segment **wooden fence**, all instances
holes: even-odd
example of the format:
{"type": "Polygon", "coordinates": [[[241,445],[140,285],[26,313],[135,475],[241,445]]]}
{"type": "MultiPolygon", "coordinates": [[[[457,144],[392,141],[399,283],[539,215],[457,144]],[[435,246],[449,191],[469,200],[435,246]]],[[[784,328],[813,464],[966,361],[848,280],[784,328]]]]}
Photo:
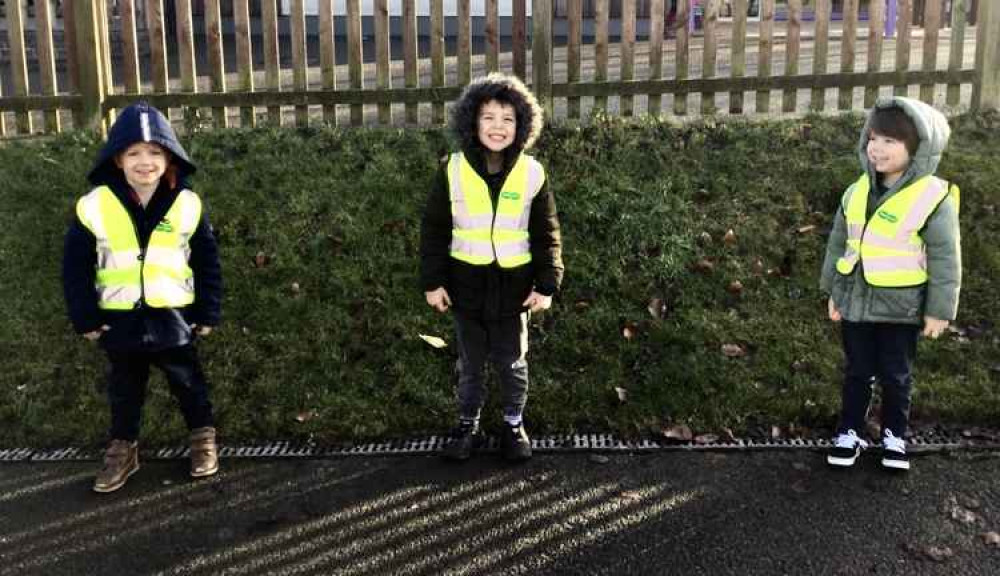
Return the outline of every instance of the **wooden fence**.
{"type": "Polygon", "coordinates": [[[33,33],[38,81],[29,93],[24,0],[5,1],[11,86],[0,86],[0,136],[60,131],[69,115],[74,126],[102,130],[111,112],[141,97],[164,109],[211,109],[215,126],[254,125],[263,109],[269,122],[365,124],[365,108],[371,109],[371,123],[444,123],[446,103],[456,98],[475,71],[506,69],[528,80],[550,114],[580,119],[585,101],[590,111],[605,110],[624,115],[642,112],[679,115],[716,113],[727,96],[729,114],[796,112],[805,98],[809,111],[870,107],[882,86],[904,95],[913,85],[922,100],[939,105],[958,105],[962,86],[971,86],[970,107],[1000,109],[1000,2],[953,1],[950,22],[942,22],[942,1],[924,1],[922,34],[913,28],[915,0],[897,0],[896,38],[884,39],[886,11],[883,2],[871,2],[866,14],[867,34],[860,32],[858,0],[843,0],[838,34],[832,34],[831,0],[806,0],[810,18],[804,19],[803,0],[786,0],[787,20],[775,21],[775,0],[760,0],[760,19],[748,35],[747,0],[730,0],[732,20],[718,18],[724,0],[700,0],[702,30],[689,28],[689,2],[681,1],[668,27],[663,0],[649,0],[649,19],[637,20],[635,1],[624,0],[613,44],[608,0],[594,0],[594,21],[583,19],[581,1],[568,2],[564,45],[554,49],[553,0],[512,0],[509,52],[500,53],[498,0],[480,0],[485,22],[484,54],[472,54],[470,0],[457,0],[455,50],[446,55],[444,1],[430,1],[428,55],[418,55],[418,18],[415,0],[402,1],[401,57],[391,53],[389,0],[373,0],[374,62],[364,62],[362,21],[361,0],[346,0],[346,15],[334,16],[333,0],[318,0],[318,68],[308,66],[305,0],[290,0],[291,68],[281,68],[278,2],[264,1],[261,13],[264,70],[254,70],[249,0],[231,0],[236,65],[224,70],[221,0],[203,0],[207,70],[197,70],[191,0],[116,0],[116,10],[108,11],[108,0],[64,0],[63,13],[67,77],[57,88],[51,0],[35,0],[33,33]],[[144,1],[144,47],[150,61],[141,74],[135,3],[144,1]],[[168,37],[176,42],[178,77],[168,78],[168,37]],[[120,30],[120,61],[113,67],[109,28],[120,30]],[[163,1],[175,1],[176,26],[171,32],[165,24],[163,1]],[[335,46],[346,41],[347,65],[337,66],[335,46]],[[965,47],[974,33],[974,63],[966,63],[965,47]],[[970,6],[977,6],[976,27],[967,26],[970,6]],[[689,96],[700,97],[700,110],[689,110],[689,96]],[[945,53],[941,30],[947,30],[947,62],[939,62],[945,53]],[[911,64],[911,52],[920,49],[919,67],[911,64]],[[860,47],[866,55],[865,63],[856,58],[860,47]],[[799,71],[804,57],[810,69],[799,71]]]}

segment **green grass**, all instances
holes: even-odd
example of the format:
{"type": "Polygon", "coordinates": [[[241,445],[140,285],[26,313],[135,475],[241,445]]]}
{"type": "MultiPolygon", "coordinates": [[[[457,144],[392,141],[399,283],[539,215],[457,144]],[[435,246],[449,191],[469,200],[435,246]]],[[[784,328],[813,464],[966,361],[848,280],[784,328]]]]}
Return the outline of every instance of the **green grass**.
{"type": "MultiPolygon", "coordinates": [[[[682,126],[648,120],[629,122],[600,118],[586,126],[557,126],[546,131],[536,153],[548,170],[564,230],[566,282],[551,311],[533,318],[528,422],[537,433],[609,431],[631,437],[653,434],[671,423],[685,422],[697,431],[749,431],[766,424],[822,429],[833,424],[839,407],[840,349],[837,330],[825,320],[825,302],[817,287],[818,270],[833,211],[844,187],[858,175],[855,145],[862,118],[850,116],[762,123],[705,121],[682,126]],[[731,359],[722,353],[723,344],[739,344],[747,355],[731,359]],[[655,298],[664,305],[655,317],[647,308],[655,298]],[[734,280],[743,284],[739,295],[726,290],[734,280]],[[702,259],[714,264],[707,272],[694,265],[702,259]],[[627,401],[620,403],[615,387],[627,390],[627,401]]],[[[454,417],[453,349],[435,350],[418,338],[422,332],[452,339],[450,319],[427,308],[417,282],[420,213],[437,161],[451,146],[443,130],[264,129],[197,132],[183,140],[200,168],[193,187],[203,196],[219,238],[226,284],[223,326],[201,345],[220,427],[229,441],[282,439],[336,442],[426,434],[446,428],[454,417]],[[256,254],[266,254],[266,266],[255,266],[256,254]]],[[[64,313],[59,276],[62,236],[99,144],[84,135],[0,146],[0,281],[7,301],[0,319],[0,446],[91,444],[103,439],[108,417],[102,390],[104,356],[72,332],[64,313]]],[[[1000,408],[1000,338],[997,334],[1000,178],[1000,115],[988,114],[953,118],[953,140],[938,173],[961,184],[965,273],[959,324],[968,335],[920,345],[913,416],[948,423],[996,424],[1000,408]]],[[[184,436],[183,424],[160,377],[155,376],[145,413],[143,437],[149,443],[172,443],[184,436]]],[[[499,409],[492,399],[487,414],[494,419],[499,409]]]]}

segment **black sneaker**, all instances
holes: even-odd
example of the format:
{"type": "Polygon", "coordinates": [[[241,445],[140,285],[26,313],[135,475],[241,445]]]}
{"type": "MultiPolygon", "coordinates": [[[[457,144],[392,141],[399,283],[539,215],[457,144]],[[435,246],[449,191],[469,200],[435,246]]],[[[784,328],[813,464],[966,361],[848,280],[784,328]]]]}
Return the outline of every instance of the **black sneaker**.
{"type": "Polygon", "coordinates": [[[522,461],[530,459],[532,455],[531,445],[530,440],[524,429],[523,425],[512,426],[510,425],[504,425],[501,435],[501,452],[504,459],[511,461],[522,461]]]}
{"type": "Polygon", "coordinates": [[[461,423],[451,431],[442,451],[442,456],[446,459],[456,461],[464,461],[469,459],[475,450],[479,448],[482,438],[477,424],[461,423]]]}
{"type": "Polygon", "coordinates": [[[858,437],[853,429],[838,435],[834,440],[834,446],[830,450],[827,457],[828,464],[832,466],[843,467],[848,467],[853,466],[858,456],[863,449],[867,448],[867,443],[858,437]]]}
{"type": "Polygon", "coordinates": [[[895,437],[891,430],[886,430],[883,437],[882,446],[882,458],[881,463],[884,468],[895,470],[906,471],[910,469],[910,464],[906,453],[905,442],[902,438],[895,437]]]}

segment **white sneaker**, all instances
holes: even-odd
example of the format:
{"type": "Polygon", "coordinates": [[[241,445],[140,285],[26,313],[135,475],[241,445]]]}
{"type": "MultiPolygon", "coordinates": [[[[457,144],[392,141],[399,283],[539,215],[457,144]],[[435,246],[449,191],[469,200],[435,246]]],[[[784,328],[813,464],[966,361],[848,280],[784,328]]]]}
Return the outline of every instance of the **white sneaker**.
{"type": "Polygon", "coordinates": [[[882,442],[882,458],[881,463],[884,468],[904,471],[910,469],[910,464],[906,452],[905,441],[901,438],[895,437],[891,430],[885,430],[882,442]]]}
{"type": "Polygon", "coordinates": [[[868,447],[868,443],[858,437],[855,431],[852,429],[844,433],[838,435],[834,440],[834,445],[829,452],[827,457],[827,461],[829,465],[841,467],[848,467],[853,466],[861,451],[868,447]]]}

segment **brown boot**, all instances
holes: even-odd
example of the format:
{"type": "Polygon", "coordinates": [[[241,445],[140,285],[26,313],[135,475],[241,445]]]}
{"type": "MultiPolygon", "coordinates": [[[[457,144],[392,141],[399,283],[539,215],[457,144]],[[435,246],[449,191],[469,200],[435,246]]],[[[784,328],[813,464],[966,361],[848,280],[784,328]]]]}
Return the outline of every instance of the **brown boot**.
{"type": "Polygon", "coordinates": [[[191,466],[190,475],[195,478],[210,476],[215,474],[219,469],[216,439],[216,431],[214,427],[203,427],[192,430],[190,436],[190,448],[191,466]]]}
{"type": "Polygon", "coordinates": [[[96,476],[93,488],[94,492],[103,493],[113,492],[123,487],[128,478],[139,469],[137,442],[118,439],[112,439],[106,451],[103,467],[96,476]]]}

